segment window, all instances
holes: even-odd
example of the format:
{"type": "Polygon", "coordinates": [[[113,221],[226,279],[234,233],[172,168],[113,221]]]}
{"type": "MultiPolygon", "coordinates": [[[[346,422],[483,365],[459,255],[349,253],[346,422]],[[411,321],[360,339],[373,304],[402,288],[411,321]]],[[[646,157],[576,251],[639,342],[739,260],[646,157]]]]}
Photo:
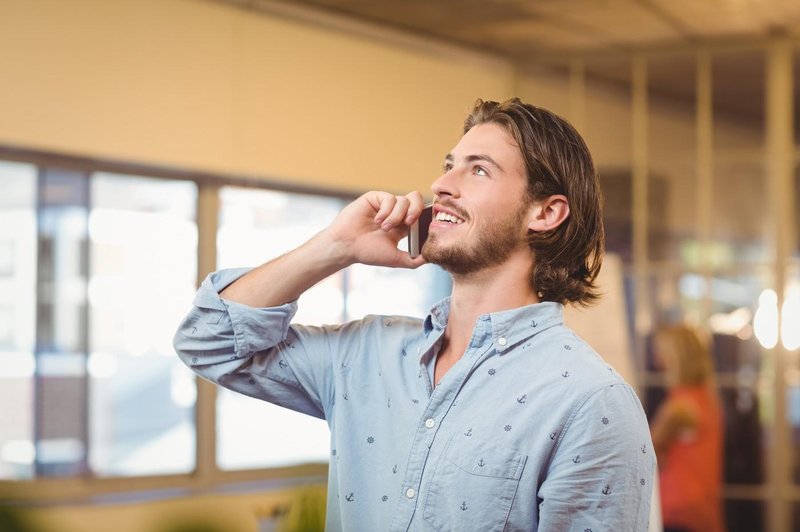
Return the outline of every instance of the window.
{"type": "Polygon", "coordinates": [[[0,401],[4,405],[17,405],[13,408],[3,407],[4,422],[0,427],[0,479],[26,479],[34,475],[34,450],[32,397],[33,393],[36,297],[36,166],[0,161],[0,180],[3,184],[3,192],[0,196],[0,361],[0,401]]]}
{"type": "Polygon", "coordinates": [[[13,417],[0,431],[0,479],[14,479],[87,476],[134,476],[187,472],[194,470],[194,381],[179,370],[171,343],[174,328],[193,297],[197,262],[196,185],[192,182],[97,173],[92,175],[78,170],[0,162],[4,193],[0,199],[0,316],[1,392],[3,404],[19,406],[3,410],[13,417]]]}
{"type": "Polygon", "coordinates": [[[186,312],[195,292],[197,245],[197,228],[195,223],[196,185],[191,182],[97,173],[91,177],[91,207],[88,223],[90,257],[88,292],[89,318],[89,401],[90,467],[95,474],[121,476],[191,472],[195,467],[194,407],[196,392],[194,379],[185,372],[172,347],[175,326],[186,312]]]}

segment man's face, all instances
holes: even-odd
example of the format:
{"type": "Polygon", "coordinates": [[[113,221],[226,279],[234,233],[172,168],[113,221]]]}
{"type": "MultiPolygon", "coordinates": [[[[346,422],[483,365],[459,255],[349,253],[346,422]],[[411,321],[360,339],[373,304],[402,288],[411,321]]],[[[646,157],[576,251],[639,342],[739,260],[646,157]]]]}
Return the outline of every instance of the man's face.
{"type": "Polygon", "coordinates": [[[518,146],[511,135],[500,125],[490,123],[477,125],[468,131],[445,159],[444,174],[431,186],[435,196],[434,217],[422,254],[428,262],[437,264],[454,274],[468,274],[503,263],[515,252],[527,249],[527,220],[529,204],[526,200],[526,183],[524,162],[518,146]]]}

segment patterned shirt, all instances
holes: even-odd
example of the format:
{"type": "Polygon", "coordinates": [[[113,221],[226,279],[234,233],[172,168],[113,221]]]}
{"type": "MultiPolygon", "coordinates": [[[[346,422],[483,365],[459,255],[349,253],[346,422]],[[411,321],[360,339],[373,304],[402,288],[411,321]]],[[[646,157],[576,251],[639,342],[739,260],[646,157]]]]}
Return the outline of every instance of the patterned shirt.
{"type": "Polygon", "coordinates": [[[561,304],[547,302],[480,316],[466,351],[434,388],[432,384],[433,367],[448,319],[449,300],[438,303],[424,320],[402,317],[372,316],[342,325],[318,327],[289,324],[296,310],[295,302],[273,308],[253,308],[220,298],[218,293],[246,271],[224,270],[207,276],[174,340],[181,359],[199,375],[232,390],[326,420],[331,430],[327,531],[537,531],[618,532],[647,530],[655,457],[644,412],[634,392],[614,370],[564,324],[561,304]]]}

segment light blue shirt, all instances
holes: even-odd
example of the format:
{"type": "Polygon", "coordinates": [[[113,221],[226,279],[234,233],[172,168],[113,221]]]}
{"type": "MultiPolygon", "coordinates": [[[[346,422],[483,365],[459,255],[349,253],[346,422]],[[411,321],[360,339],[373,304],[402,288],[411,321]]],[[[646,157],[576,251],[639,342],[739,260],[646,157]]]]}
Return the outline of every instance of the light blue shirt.
{"type": "Polygon", "coordinates": [[[289,325],[296,310],[295,302],[274,308],[253,308],[222,299],[217,294],[246,270],[225,270],[210,275],[201,286],[191,310],[175,336],[175,347],[183,361],[201,376],[238,392],[327,420],[331,431],[327,526],[328,531],[535,531],[618,532],[647,530],[655,460],[646,419],[635,393],[621,377],[563,323],[563,307],[556,303],[542,303],[479,317],[466,352],[434,388],[432,384],[433,365],[448,320],[449,300],[438,303],[424,320],[404,317],[372,316],[343,325],[319,327],[289,325]]]}

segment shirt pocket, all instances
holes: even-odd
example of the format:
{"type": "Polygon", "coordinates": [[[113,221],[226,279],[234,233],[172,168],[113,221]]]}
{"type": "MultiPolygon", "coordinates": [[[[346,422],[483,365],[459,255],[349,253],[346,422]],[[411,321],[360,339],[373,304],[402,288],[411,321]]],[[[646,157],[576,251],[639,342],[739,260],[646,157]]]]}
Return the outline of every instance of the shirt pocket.
{"type": "Polygon", "coordinates": [[[475,530],[486,531],[502,531],[505,526],[528,455],[499,447],[493,442],[467,441],[457,436],[449,441],[435,468],[425,503],[423,515],[424,520],[439,532],[475,530]]]}

